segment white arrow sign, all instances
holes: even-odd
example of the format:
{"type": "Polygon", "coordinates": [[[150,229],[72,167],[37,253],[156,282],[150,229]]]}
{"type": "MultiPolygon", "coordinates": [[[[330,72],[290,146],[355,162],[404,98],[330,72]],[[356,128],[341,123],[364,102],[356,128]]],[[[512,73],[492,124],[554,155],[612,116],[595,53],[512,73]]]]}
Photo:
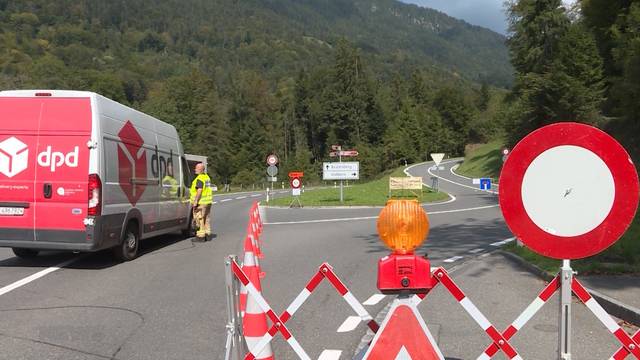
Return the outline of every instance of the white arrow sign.
{"type": "Polygon", "coordinates": [[[359,179],[359,162],[324,162],[323,165],[323,180],[355,180],[359,179]]]}
{"type": "Polygon", "coordinates": [[[443,159],[445,155],[444,153],[431,153],[430,155],[434,162],[437,167],[443,159]]]}

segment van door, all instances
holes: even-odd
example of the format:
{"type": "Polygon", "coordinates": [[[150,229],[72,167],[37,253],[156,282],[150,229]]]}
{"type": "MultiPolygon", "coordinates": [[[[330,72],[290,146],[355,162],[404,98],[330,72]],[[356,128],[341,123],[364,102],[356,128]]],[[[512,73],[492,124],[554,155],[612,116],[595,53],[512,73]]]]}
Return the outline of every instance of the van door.
{"type": "Polygon", "coordinates": [[[34,241],[35,202],[34,193],[36,165],[37,131],[41,108],[40,103],[36,100],[29,98],[4,98],[0,99],[0,241],[34,241]]]}
{"type": "Polygon", "coordinates": [[[87,241],[84,220],[87,216],[88,205],[89,149],[87,144],[91,138],[91,103],[89,98],[48,98],[42,100],[42,105],[36,161],[36,179],[34,188],[35,206],[35,241],[79,243],[87,241]]]}

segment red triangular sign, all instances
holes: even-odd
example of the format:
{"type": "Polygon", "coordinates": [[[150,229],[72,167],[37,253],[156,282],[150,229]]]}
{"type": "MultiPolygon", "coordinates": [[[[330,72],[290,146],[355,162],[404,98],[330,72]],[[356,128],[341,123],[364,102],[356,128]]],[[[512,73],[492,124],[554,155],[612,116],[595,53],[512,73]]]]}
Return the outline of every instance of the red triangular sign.
{"type": "Polygon", "coordinates": [[[414,305],[408,305],[396,300],[380,329],[375,336],[371,345],[365,355],[363,360],[444,360],[443,356],[414,305]]]}

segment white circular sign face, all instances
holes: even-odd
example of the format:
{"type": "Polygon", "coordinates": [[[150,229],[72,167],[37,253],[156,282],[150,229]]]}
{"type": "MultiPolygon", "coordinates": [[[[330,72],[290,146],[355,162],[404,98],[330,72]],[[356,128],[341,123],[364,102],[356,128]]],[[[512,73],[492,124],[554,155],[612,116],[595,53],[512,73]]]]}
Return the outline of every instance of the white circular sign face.
{"type": "Polygon", "coordinates": [[[269,155],[267,159],[267,164],[271,166],[276,165],[278,163],[278,159],[276,155],[269,155]]]}
{"type": "Polygon", "coordinates": [[[615,192],[615,183],[610,169],[599,156],[585,148],[572,145],[562,145],[545,150],[533,160],[525,172],[521,188],[522,201],[526,212],[532,221],[542,230],[553,235],[563,237],[574,237],[590,232],[603,222],[613,207],[615,192]]]}
{"type": "Polygon", "coordinates": [[[294,178],[291,182],[292,187],[295,188],[299,188],[301,184],[300,185],[300,180],[298,178],[294,178]]]}

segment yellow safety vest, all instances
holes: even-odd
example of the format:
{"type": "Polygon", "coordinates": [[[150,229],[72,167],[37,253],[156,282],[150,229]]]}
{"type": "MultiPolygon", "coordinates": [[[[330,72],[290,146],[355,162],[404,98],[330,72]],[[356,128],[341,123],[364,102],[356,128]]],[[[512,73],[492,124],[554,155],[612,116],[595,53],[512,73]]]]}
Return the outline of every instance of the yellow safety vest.
{"type": "Polygon", "coordinates": [[[198,204],[206,205],[212,203],[212,196],[211,181],[210,177],[206,174],[199,174],[193,181],[191,186],[190,193],[190,199],[192,204],[195,199],[197,191],[196,186],[198,180],[202,181],[203,185],[201,196],[198,204]]]}
{"type": "Polygon", "coordinates": [[[168,175],[163,178],[162,183],[162,193],[163,197],[176,197],[178,192],[178,185],[179,185],[177,180],[171,176],[168,175]]]}

